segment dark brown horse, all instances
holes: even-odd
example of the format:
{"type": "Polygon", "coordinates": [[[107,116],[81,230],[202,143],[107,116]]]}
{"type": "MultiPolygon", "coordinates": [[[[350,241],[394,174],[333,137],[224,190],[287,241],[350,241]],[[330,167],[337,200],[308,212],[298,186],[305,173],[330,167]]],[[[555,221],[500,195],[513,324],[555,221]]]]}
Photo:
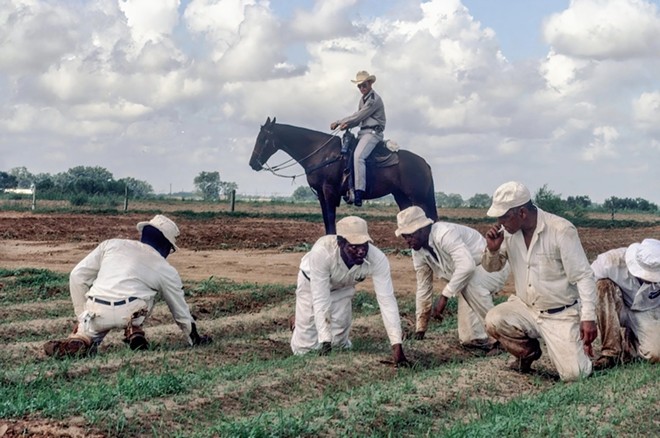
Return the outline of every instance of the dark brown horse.
{"type": "MultiPolygon", "coordinates": [[[[303,167],[310,187],[317,193],[324,220],[326,234],[335,234],[336,210],[346,189],[343,179],[344,161],[341,154],[341,139],[336,136],[303,128],[276,123],[275,119],[268,118],[265,124],[261,126],[249,164],[256,171],[262,170],[268,159],[278,150],[282,150],[303,167]]],[[[437,220],[434,187],[431,169],[424,159],[406,150],[398,150],[398,164],[387,167],[372,167],[367,164],[367,184],[365,199],[372,199],[381,197],[391,193],[401,210],[414,205],[421,207],[431,219],[437,220]]]]}

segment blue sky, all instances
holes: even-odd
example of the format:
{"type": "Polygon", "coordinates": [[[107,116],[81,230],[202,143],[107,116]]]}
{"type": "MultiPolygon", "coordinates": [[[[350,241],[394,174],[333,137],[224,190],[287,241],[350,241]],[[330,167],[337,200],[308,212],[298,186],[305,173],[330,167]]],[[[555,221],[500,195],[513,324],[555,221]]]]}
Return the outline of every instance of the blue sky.
{"type": "MultiPolygon", "coordinates": [[[[24,166],[33,173],[58,173],[79,165],[106,167],[117,178],[129,176],[150,182],[157,192],[193,189],[193,178],[203,171],[219,171],[223,180],[236,182],[241,193],[253,195],[290,194],[305,181],[299,177],[295,183],[251,170],[247,164],[259,127],[270,116],[288,124],[329,132],[330,122],[356,111],[358,94],[350,81],[360,69],[377,75],[375,90],[384,98],[388,120],[385,135],[425,158],[432,166],[437,191],[460,194],[466,199],[478,192],[491,194],[501,182],[518,178],[534,191],[545,185],[563,196],[588,195],[597,203],[611,196],[642,197],[660,204],[658,166],[660,150],[660,16],[658,0],[495,1],[491,0],[306,0],[94,0],[75,2],[36,0],[7,0],[0,7],[0,171],[24,166]]],[[[283,154],[272,157],[273,163],[287,159],[283,154]]]]}

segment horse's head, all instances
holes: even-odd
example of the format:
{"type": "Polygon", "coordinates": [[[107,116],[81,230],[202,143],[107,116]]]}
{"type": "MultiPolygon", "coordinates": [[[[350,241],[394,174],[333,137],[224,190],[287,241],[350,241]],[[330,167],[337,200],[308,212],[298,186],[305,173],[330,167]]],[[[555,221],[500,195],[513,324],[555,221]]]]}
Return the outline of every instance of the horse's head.
{"type": "Polygon", "coordinates": [[[248,164],[256,171],[261,170],[267,161],[278,149],[276,143],[275,134],[273,130],[276,121],[276,117],[271,121],[269,116],[265,123],[261,128],[257,137],[252,155],[248,164]]]}

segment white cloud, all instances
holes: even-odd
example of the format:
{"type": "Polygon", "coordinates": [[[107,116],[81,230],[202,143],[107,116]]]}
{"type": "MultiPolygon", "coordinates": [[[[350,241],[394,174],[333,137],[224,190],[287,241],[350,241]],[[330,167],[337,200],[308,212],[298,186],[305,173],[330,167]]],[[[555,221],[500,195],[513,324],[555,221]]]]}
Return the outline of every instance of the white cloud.
{"type": "Polygon", "coordinates": [[[610,126],[601,126],[594,129],[593,134],[594,137],[587,148],[582,153],[582,158],[586,161],[594,161],[601,158],[617,157],[616,142],[619,137],[618,131],[614,128],[610,126]]]}
{"type": "Polygon", "coordinates": [[[547,19],[543,31],[546,41],[551,44],[557,53],[580,58],[611,59],[621,60],[645,56],[657,57],[660,50],[660,16],[656,5],[645,0],[572,0],[568,9],[560,13],[554,14],[547,19]]]}
{"type": "Polygon", "coordinates": [[[356,4],[357,0],[336,0],[332,1],[322,0],[316,0],[311,11],[301,10],[296,11],[295,15],[291,23],[291,30],[299,37],[314,40],[326,38],[335,38],[339,35],[347,35],[352,33],[354,28],[350,18],[353,6],[356,4]]]}
{"type": "MultiPolygon", "coordinates": [[[[647,163],[657,159],[660,96],[657,11],[651,2],[575,0],[540,26],[551,46],[542,56],[510,63],[498,42],[501,35],[477,20],[459,0],[384,0],[380,4],[350,0],[283,3],[260,0],[91,0],[83,2],[55,2],[48,0],[10,0],[0,3],[0,39],[13,43],[0,45],[0,155],[8,168],[25,165],[32,171],[56,173],[77,165],[102,165],[116,173],[148,180],[157,190],[187,189],[200,171],[219,171],[223,179],[238,182],[240,192],[292,193],[291,181],[252,171],[247,164],[260,125],[270,116],[283,123],[329,132],[329,123],[356,110],[360,93],[350,81],[360,69],[377,75],[375,88],[385,101],[388,122],[385,136],[424,157],[433,167],[437,190],[464,194],[489,193],[500,183],[514,177],[526,181],[532,190],[545,184],[563,195],[589,194],[595,201],[612,195],[657,198],[657,191],[640,192],[638,179],[660,183],[656,171],[618,166],[620,156],[647,163]]],[[[274,162],[287,160],[283,152],[274,162]]]]}
{"type": "Polygon", "coordinates": [[[638,128],[647,131],[651,133],[660,134],[660,91],[654,92],[646,92],[641,94],[633,103],[633,115],[638,128]]]}

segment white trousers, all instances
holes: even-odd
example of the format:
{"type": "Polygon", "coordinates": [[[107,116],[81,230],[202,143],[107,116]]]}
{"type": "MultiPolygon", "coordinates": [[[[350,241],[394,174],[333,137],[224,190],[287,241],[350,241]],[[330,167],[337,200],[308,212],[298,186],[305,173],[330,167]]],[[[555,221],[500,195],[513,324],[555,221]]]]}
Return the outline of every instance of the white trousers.
{"type": "MultiPolygon", "coordinates": [[[[484,345],[494,343],[493,339],[489,337],[485,329],[485,318],[488,311],[494,307],[492,294],[501,291],[509,275],[509,265],[507,264],[502,270],[489,273],[480,265],[476,268],[466,287],[457,294],[457,321],[459,342],[464,345],[484,345]]],[[[416,297],[416,309],[417,331],[426,331],[432,305],[432,289],[425,293],[419,293],[416,297]]]]}
{"type": "MultiPolygon", "coordinates": [[[[291,348],[293,353],[297,355],[306,353],[312,350],[318,350],[321,346],[318,340],[318,334],[315,323],[312,295],[309,282],[299,270],[296,294],[295,326],[291,340],[291,348]]],[[[352,344],[349,339],[352,322],[352,299],[355,294],[355,287],[348,287],[331,291],[331,319],[332,347],[350,348],[352,344]]]]}
{"type": "Polygon", "coordinates": [[[383,134],[375,131],[368,131],[368,132],[359,136],[359,139],[354,152],[354,186],[355,190],[360,190],[364,191],[366,188],[366,160],[376,146],[383,138],[383,134]]]}
{"type": "Polygon", "coordinates": [[[125,329],[129,324],[135,326],[141,326],[147,317],[151,313],[153,306],[153,301],[148,302],[140,299],[135,300],[119,306],[101,304],[88,299],[85,305],[85,309],[78,317],[79,324],[78,326],[77,335],[83,335],[88,337],[96,344],[100,344],[108,333],[113,329],[125,329]]]}
{"type": "Polygon", "coordinates": [[[620,322],[622,326],[630,329],[634,334],[637,340],[637,354],[641,357],[655,363],[660,363],[660,307],[645,311],[633,311],[624,305],[621,310],[620,317],[620,322]]]}
{"type": "Polygon", "coordinates": [[[579,305],[575,305],[558,313],[553,314],[541,313],[530,308],[521,300],[513,294],[507,302],[499,304],[489,311],[486,317],[486,324],[490,333],[498,333],[496,337],[509,352],[519,357],[525,357],[523,353],[525,345],[529,345],[529,340],[541,339],[545,342],[550,359],[557,370],[562,380],[573,380],[590,375],[592,371],[592,364],[590,359],[583,350],[583,343],[580,337],[580,324],[579,305]],[[518,354],[514,353],[517,343],[519,345],[518,354]]]}

